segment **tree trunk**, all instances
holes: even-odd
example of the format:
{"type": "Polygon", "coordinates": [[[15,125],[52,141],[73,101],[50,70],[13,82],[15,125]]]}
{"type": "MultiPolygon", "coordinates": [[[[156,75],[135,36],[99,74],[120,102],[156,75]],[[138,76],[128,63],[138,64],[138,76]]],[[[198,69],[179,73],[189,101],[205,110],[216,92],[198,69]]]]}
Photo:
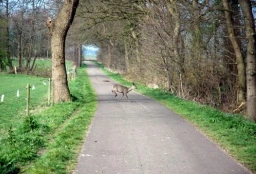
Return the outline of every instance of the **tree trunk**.
{"type": "Polygon", "coordinates": [[[12,72],[14,71],[14,69],[12,61],[10,54],[10,35],[9,20],[10,22],[9,15],[9,0],[6,0],[6,14],[7,26],[6,30],[7,34],[6,32],[7,36],[7,42],[6,46],[7,56],[7,63],[9,67],[11,73],[12,72]]]}
{"type": "Polygon", "coordinates": [[[130,63],[129,60],[130,62],[129,57],[128,45],[127,41],[128,43],[127,39],[124,39],[124,47],[125,55],[124,56],[125,58],[126,72],[129,72],[130,70],[130,63]]]}
{"type": "Polygon", "coordinates": [[[19,36],[18,34],[19,39],[18,44],[18,67],[19,71],[22,71],[23,69],[23,48],[22,35],[22,31],[19,31],[19,36]]]}
{"type": "MultiPolygon", "coordinates": [[[[203,46],[202,32],[200,24],[201,23],[200,18],[200,6],[198,0],[192,0],[192,9],[191,14],[192,12],[191,20],[194,21],[190,23],[192,24],[191,26],[192,32],[191,30],[192,38],[192,43],[191,50],[192,68],[195,70],[196,74],[195,74],[198,78],[199,81],[201,74],[197,72],[199,72],[201,71],[203,64],[203,56],[205,52],[207,51],[203,50],[203,46]],[[200,62],[202,63],[197,63],[200,62]]],[[[197,83],[199,83],[198,81],[197,83]]]]}
{"type": "Polygon", "coordinates": [[[225,16],[229,38],[233,47],[235,53],[237,66],[238,74],[238,101],[236,102],[240,103],[245,101],[245,97],[246,91],[245,92],[246,87],[245,82],[246,84],[245,75],[245,66],[242,55],[241,50],[237,41],[235,37],[234,29],[233,28],[231,18],[230,9],[228,4],[229,0],[222,0],[224,9],[225,11],[225,16]]]}
{"type": "Polygon", "coordinates": [[[141,60],[139,48],[139,39],[136,32],[134,30],[133,28],[131,35],[132,33],[132,36],[134,40],[134,44],[135,48],[134,47],[136,59],[137,61],[137,65],[139,69],[139,72],[141,72],[141,60]]]}
{"type": "Polygon", "coordinates": [[[53,99],[54,103],[69,101],[71,100],[70,92],[68,86],[67,75],[65,65],[65,41],[67,33],[73,21],[77,7],[78,7],[79,0],[65,0],[61,9],[56,19],[52,21],[51,19],[48,19],[46,23],[49,29],[51,36],[52,61],[52,69],[53,91],[53,99]]]}
{"type": "Polygon", "coordinates": [[[77,66],[77,67],[81,67],[82,57],[82,45],[80,44],[77,45],[78,53],[77,66]]]}
{"type": "MultiPolygon", "coordinates": [[[[178,69],[179,77],[182,77],[183,76],[182,65],[180,62],[181,62],[181,57],[179,53],[179,45],[180,31],[181,27],[180,20],[179,10],[178,9],[176,0],[169,0],[167,3],[167,9],[171,15],[173,19],[174,23],[173,40],[172,44],[173,48],[173,51],[175,62],[178,62],[178,69]]],[[[179,97],[183,96],[182,89],[181,90],[182,84],[181,78],[180,78],[179,82],[179,86],[178,93],[179,97]]]]}
{"type": "Polygon", "coordinates": [[[256,123],[256,61],[255,54],[256,50],[255,39],[256,41],[255,34],[255,26],[253,17],[252,10],[251,2],[247,0],[239,0],[239,1],[242,11],[244,18],[245,25],[245,29],[247,41],[247,52],[246,57],[247,61],[246,72],[247,92],[247,115],[249,119],[255,121],[256,123]]]}
{"type": "Polygon", "coordinates": [[[109,69],[113,68],[112,63],[112,56],[111,58],[112,54],[112,45],[110,40],[110,44],[108,46],[108,52],[107,61],[106,65],[107,63],[107,68],[111,68],[109,69]]]}

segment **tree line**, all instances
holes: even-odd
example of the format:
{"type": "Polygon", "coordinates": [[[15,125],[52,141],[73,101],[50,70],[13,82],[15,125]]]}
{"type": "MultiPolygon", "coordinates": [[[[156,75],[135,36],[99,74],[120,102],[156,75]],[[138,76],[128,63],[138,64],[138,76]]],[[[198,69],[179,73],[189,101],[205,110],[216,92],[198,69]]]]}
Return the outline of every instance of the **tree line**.
{"type": "MultiPolygon", "coordinates": [[[[0,67],[0,71],[9,71],[14,72],[14,66],[13,59],[16,59],[18,63],[17,67],[17,71],[21,73],[29,73],[36,68],[36,59],[41,58],[51,58],[50,34],[47,28],[46,23],[48,17],[54,18],[59,12],[63,2],[62,0],[55,1],[45,0],[0,0],[0,67]]],[[[71,59],[71,55],[69,55],[69,59],[71,59]]]]}
{"type": "Polygon", "coordinates": [[[36,59],[41,58],[52,58],[52,70],[51,74],[53,81],[53,98],[55,103],[70,100],[70,93],[68,87],[68,79],[65,64],[65,59],[73,59],[77,65],[78,57],[81,56],[78,46],[74,44],[72,40],[66,44],[66,34],[74,18],[76,6],[77,6],[79,1],[61,0],[52,1],[50,0],[0,0],[0,36],[1,40],[0,49],[0,71],[8,71],[12,73],[16,72],[30,74],[36,69],[36,59]],[[17,62],[18,65],[14,67],[14,62],[17,62]],[[66,47],[67,56],[65,56],[65,49],[66,47]],[[70,52],[75,52],[75,54],[70,52]]]}
{"type": "Polygon", "coordinates": [[[16,58],[18,63],[17,71],[27,72],[32,71],[35,65],[35,61],[37,57],[46,57],[49,51],[47,31],[44,24],[45,19],[48,12],[44,1],[34,0],[27,1],[23,0],[18,1],[10,0],[2,0],[0,8],[0,35],[1,39],[0,52],[0,70],[4,71],[8,69],[13,72],[14,66],[11,58],[16,58]]]}
{"type": "MultiPolygon", "coordinates": [[[[67,43],[72,43],[74,49],[68,49],[77,56],[82,44],[94,44],[100,48],[98,59],[106,67],[124,74],[127,79],[140,82],[148,85],[162,88],[182,98],[206,104],[230,112],[244,113],[251,120],[256,120],[256,90],[255,33],[254,0],[133,0],[69,0],[47,1],[39,0],[21,1],[1,0],[5,8],[1,8],[0,35],[6,38],[0,45],[1,69],[6,65],[11,66],[9,59],[13,53],[19,60],[23,58],[28,62],[32,61],[37,55],[46,53],[50,46],[49,42],[51,38],[53,61],[57,63],[53,67],[53,72],[62,78],[56,80],[67,86],[64,68],[54,71],[54,67],[58,66],[63,67],[63,60],[66,52],[59,48],[67,43]],[[67,22],[61,36],[60,27],[59,20],[67,22]],[[15,2],[23,5],[14,8],[9,12],[8,7],[15,2]],[[19,23],[15,25],[15,17],[19,13],[19,23]],[[48,27],[48,31],[45,26],[45,20],[48,27]],[[31,23],[30,28],[25,23],[31,23]]],[[[58,98],[54,102],[70,100],[69,91],[64,90],[68,97],[58,98]]]]}
{"type": "Polygon", "coordinates": [[[255,26],[255,22],[254,11],[255,1],[243,0],[167,0],[113,0],[109,1],[97,0],[92,1],[88,0],[82,0],[77,14],[76,23],[73,27],[71,34],[80,33],[79,38],[95,44],[101,49],[98,58],[106,67],[125,74],[126,78],[138,81],[145,84],[162,88],[180,97],[216,107],[225,111],[238,113],[241,112],[247,115],[249,119],[256,121],[256,97],[255,26]]]}

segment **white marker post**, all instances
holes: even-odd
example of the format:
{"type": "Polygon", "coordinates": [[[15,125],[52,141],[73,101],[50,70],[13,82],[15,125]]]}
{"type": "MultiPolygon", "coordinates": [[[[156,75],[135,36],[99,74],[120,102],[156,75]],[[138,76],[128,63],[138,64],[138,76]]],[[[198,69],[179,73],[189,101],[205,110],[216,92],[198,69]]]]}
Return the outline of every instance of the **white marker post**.
{"type": "Polygon", "coordinates": [[[48,83],[48,106],[50,106],[51,102],[51,94],[52,88],[51,90],[52,83],[51,82],[51,78],[49,78],[48,83]]]}
{"type": "Polygon", "coordinates": [[[20,97],[20,93],[18,89],[17,91],[17,95],[15,96],[20,97]]]}
{"type": "Polygon", "coordinates": [[[5,94],[1,95],[1,102],[4,102],[4,95],[5,94]]]}
{"type": "Polygon", "coordinates": [[[30,98],[30,88],[31,88],[29,84],[27,84],[27,107],[26,112],[27,110],[27,116],[29,116],[29,112],[30,98]]]}

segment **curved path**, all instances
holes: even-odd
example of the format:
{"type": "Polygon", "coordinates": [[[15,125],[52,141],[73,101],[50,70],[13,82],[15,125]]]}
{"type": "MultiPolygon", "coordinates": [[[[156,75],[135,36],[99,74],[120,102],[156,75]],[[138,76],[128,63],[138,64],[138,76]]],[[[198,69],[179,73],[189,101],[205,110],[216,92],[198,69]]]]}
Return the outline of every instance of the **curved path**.
{"type": "Polygon", "coordinates": [[[94,88],[98,96],[98,105],[96,113],[90,129],[82,148],[77,167],[73,174],[92,174],[96,173],[103,174],[195,174],[245,174],[249,173],[248,171],[229,156],[215,144],[198,131],[190,124],[168,109],[160,104],[142,95],[132,92],[128,94],[131,102],[124,100],[118,101],[111,92],[111,87],[113,83],[97,66],[90,62],[86,62],[88,66],[88,73],[94,88]]]}

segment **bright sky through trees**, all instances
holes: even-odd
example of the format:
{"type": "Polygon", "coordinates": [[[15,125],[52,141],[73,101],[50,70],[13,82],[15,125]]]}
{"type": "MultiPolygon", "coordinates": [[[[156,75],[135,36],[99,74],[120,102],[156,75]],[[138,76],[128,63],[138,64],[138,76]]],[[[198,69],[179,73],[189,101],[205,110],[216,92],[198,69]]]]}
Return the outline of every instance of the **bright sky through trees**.
{"type": "Polygon", "coordinates": [[[97,54],[98,54],[99,48],[94,45],[83,45],[83,56],[86,58],[96,58],[97,54]]]}

